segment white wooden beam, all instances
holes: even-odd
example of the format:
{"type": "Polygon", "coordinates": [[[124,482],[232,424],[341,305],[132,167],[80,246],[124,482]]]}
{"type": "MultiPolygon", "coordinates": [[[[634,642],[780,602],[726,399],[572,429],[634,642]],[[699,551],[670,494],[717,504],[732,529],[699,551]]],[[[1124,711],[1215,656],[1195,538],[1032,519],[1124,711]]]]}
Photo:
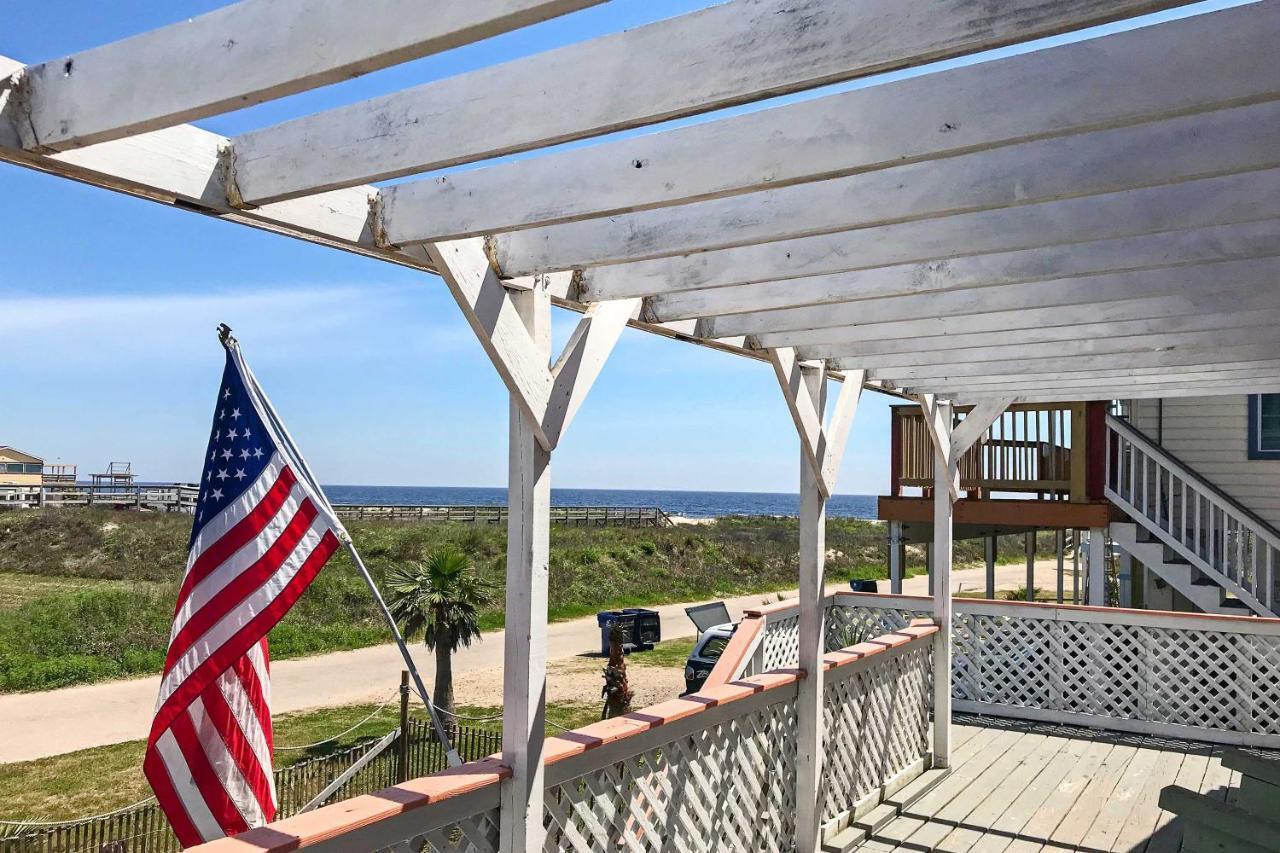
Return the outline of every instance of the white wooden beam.
{"type": "Polygon", "coordinates": [[[866,371],[858,369],[847,369],[830,421],[824,431],[822,467],[820,479],[827,484],[830,493],[834,493],[835,487],[862,391],[866,380],[866,371]]]}
{"type": "Polygon", "coordinates": [[[1184,0],[1059,0],[1050,5],[1034,0],[1009,0],[996,8],[977,9],[963,0],[867,0],[854,4],[838,0],[738,0],[732,2],[249,133],[235,139],[238,191],[247,202],[256,203],[449,166],[637,126],[958,55],[1178,5],[1184,0]]]}
{"type": "Polygon", "coordinates": [[[589,392],[627,324],[640,310],[640,299],[626,299],[593,304],[582,317],[552,369],[553,385],[541,427],[554,446],[558,444],[589,392]]]}
{"type": "Polygon", "coordinates": [[[959,425],[954,428],[951,435],[948,461],[958,464],[958,460],[983,436],[996,419],[1000,418],[1007,409],[1015,400],[1011,397],[985,399],[970,411],[966,415],[959,425]]]}
{"type": "MultiPolygon", "coordinates": [[[[1131,386],[1119,380],[1112,387],[1089,389],[1087,393],[1076,389],[1050,390],[1032,393],[1017,393],[1016,401],[1029,403],[1060,402],[1075,400],[1144,399],[1191,397],[1273,393],[1280,392],[1280,378],[1220,383],[1207,382],[1181,383],[1172,380],[1167,384],[1131,386]]],[[[975,402],[988,397],[988,392],[957,392],[957,398],[967,402],[975,402]]],[[[1010,392],[1000,392],[1002,396],[1010,392]]]]}
{"type": "Polygon", "coordinates": [[[183,22],[26,68],[23,75],[22,97],[9,117],[16,122],[27,150],[59,151],[163,128],[343,80],[415,58],[441,52],[601,2],[597,0],[472,0],[466,3],[443,3],[424,11],[420,0],[364,0],[357,4],[312,0],[244,0],[183,22]]]}
{"type": "Polygon", "coordinates": [[[1226,386],[1240,380],[1269,381],[1280,378],[1280,360],[1265,367],[1243,368],[1218,371],[1198,371],[1186,367],[1187,372],[1164,372],[1156,374],[1134,374],[1130,371],[1120,370],[1103,372],[1111,375],[1070,378],[1081,374],[1042,375],[1038,378],[1021,376],[1014,381],[992,382],[948,382],[945,389],[939,384],[919,384],[912,386],[916,393],[936,393],[946,390],[956,394],[1011,395],[1054,393],[1059,391],[1087,395],[1095,389],[1111,389],[1121,385],[1134,388],[1171,383],[1190,384],[1216,384],[1226,386]]]}
{"type": "MultiPolygon", "coordinates": [[[[997,336],[984,346],[939,351],[849,355],[850,360],[873,370],[890,372],[897,367],[933,364],[976,363],[1052,357],[1068,358],[1078,356],[1148,352],[1211,350],[1228,342],[1233,345],[1277,343],[1275,326],[1254,326],[1230,330],[1218,329],[1206,331],[1120,337],[1088,337],[1083,339],[1024,344],[1004,345],[997,336]]],[[[801,349],[798,356],[811,359],[840,358],[846,357],[842,346],[838,344],[801,349]]]]}
{"type": "Polygon", "coordinates": [[[651,260],[604,259],[601,266],[584,270],[579,293],[584,302],[756,282],[763,282],[890,265],[940,261],[968,256],[1116,239],[1169,231],[1189,231],[1229,224],[1276,218],[1280,213],[1280,169],[1129,191],[886,225],[661,258],[663,249],[646,239],[629,253],[637,257],[652,256],[651,260]]]}
{"type": "Polygon", "coordinates": [[[1170,316],[1117,321],[1103,321],[1065,325],[1008,328],[995,337],[989,332],[961,333],[906,338],[888,337],[873,339],[847,337],[844,329],[814,330],[798,333],[785,332],[758,336],[761,346],[800,346],[804,352],[818,351],[822,347],[840,347],[840,358],[854,360],[857,356],[914,353],[935,353],[983,346],[1074,342],[1087,339],[1123,337],[1156,336],[1217,330],[1239,329],[1280,324],[1280,307],[1274,309],[1234,310],[1198,315],[1170,316]]]}
{"type": "Polygon", "coordinates": [[[952,258],[746,284],[669,292],[652,296],[648,302],[648,314],[664,321],[866,299],[1089,275],[1127,270],[1188,265],[1216,261],[1280,255],[1280,218],[1187,231],[1165,232],[1141,236],[952,258]]]}
{"type": "Polygon", "coordinates": [[[455,238],[565,222],[822,179],[1027,140],[1185,114],[1218,105],[1268,99],[1280,94],[1280,61],[1272,47],[1280,38],[1280,20],[1273,0],[1258,5],[1218,11],[1091,40],[653,134],[400,184],[383,190],[386,239],[393,244],[455,238]]]}
{"type": "Polygon", "coordinates": [[[737,243],[762,242],[967,212],[1022,206],[1080,196],[1110,193],[1280,165],[1272,130],[1280,121],[1280,101],[1258,104],[1061,138],[1035,141],[946,158],[672,207],[512,232],[499,238],[494,258],[506,275],[588,266],[643,254],[671,254],[720,248],[737,243]]]}
{"type": "MultiPolygon", "coordinates": [[[[548,603],[551,452],[543,441],[539,420],[531,415],[525,401],[514,389],[510,395],[510,412],[507,570],[504,644],[502,756],[512,775],[502,782],[500,794],[500,848],[505,851],[542,850],[544,809],[544,759],[548,603]]],[[[550,298],[543,287],[515,291],[510,297],[511,308],[526,335],[531,356],[546,368],[551,352],[550,298]]]]}
{"type": "Polygon", "coordinates": [[[542,355],[526,328],[511,296],[489,264],[481,238],[427,245],[426,249],[464,315],[516,402],[522,406],[543,449],[549,452],[556,444],[541,426],[551,395],[553,382],[547,356],[542,355]]]}
{"type": "Polygon", "coordinates": [[[931,573],[932,589],[932,615],[940,630],[934,637],[933,654],[933,766],[946,769],[951,763],[951,705],[953,609],[951,593],[951,569],[953,557],[953,503],[959,495],[958,456],[953,450],[952,441],[953,410],[949,403],[941,403],[931,397],[922,397],[921,402],[935,447],[933,500],[934,504],[934,523],[931,573]]]}
{"type": "Polygon", "coordinates": [[[817,487],[825,500],[830,494],[827,483],[821,479],[823,443],[823,404],[825,400],[825,366],[822,362],[806,364],[797,359],[793,349],[769,350],[768,355],[799,436],[802,450],[817,478],[817,487]],[[810,389],[814,384],[806,379],[806,374],[817,377],[823,381],[815,385],[823,393],[815,397],[810,389]]]}
{"type": "MultiPolygon", "coordinates": [[[[1044,372],[1036,374],[1037,380],[1062,381],[1132,377],[1137,381],[1157,381],[1171,372],[1168,366],[1124,366],[1118,367],[1044,372]]],[[[1194,366],[1178,366],[1172,370],[1179,375],[1187,375],[1189,379],[1210,379],[1221,374],[1252,370],[1268,372],[1280,367],[1280,359],[1263,359],[1194,366]]],[[[1022,382],[1027,379],[1026,374],[991,373],[980,376],[947,380],[948,387],[973,388],[1022,382]]],[[[927,382],[912,382],[913,386],[926,390],[930,390],[927,382]]]]}
{"type": "MultiPolygon", "coordinates": [[[[1168,302],[1168,314],[1221,309],[1225,293],[1264,292],[1280,271],[1280,259],[1263,258],[1167,269],[1142,270],[1084,277],[1004,285],[758,312],[726,315],[699,320],[698,333],[706,337],[753,335],[912,320],[923,317],[951,320],[975,314],[980,319],[997,312],[1079,306],[1085,319],[1104,316],[1096,306],[1105,303],[1144,299],[1168,302]]],[[[1005,323],[1008,328],[1038,325],[1029,319],[1024,323],[1005,323]]],[[[1064,316],[1058,321],[1062,324],[1081,321],[1064,316]]],[[[1280,293],[1274,293],[1270,305],[1280,301],[1280,293]]],[[[1142,313],[1142,317],[1161,316],[1157,313],[1142,313]]]]}
{"type": "Polygon", "coordinates": [[[1027,376],[1064,371],[1134,367],[1187,367],[1200,368],[1204,365],[1280,359],[1280,339],[1273,343],[1237,346],[1228,341],[1218,348],[1187,350],[1176,349],[1162,352],[1147,352],[993,361],[970,364],[931,364],[880,369],[872,373],[874,378],[893,382],[898,387],[917,385],[926,379],[942,380],[934,384],[945,385],[947,380],[963,377],[971,378],[985,375],[1019,373],[1027,376]]]}
{"type": "MultiPolygon", "coordinates": [[[[822,842],[821,825],[823,813],[821,798],[825,759],[824,669],[825,635],[825,535],[826,503],[831,490],[823,475],[823,466],[815,463],[803,440],[800,458],[800,510],[798,564],[799,571],[798,664],[805,676],[799,683],[796,708],[796,811],[795,850],[817,853],[822,842]]],[[[826,387],[825,367],[800,370],[805,399],[813,406],[820,432],[825,409],[826,387]]]]}

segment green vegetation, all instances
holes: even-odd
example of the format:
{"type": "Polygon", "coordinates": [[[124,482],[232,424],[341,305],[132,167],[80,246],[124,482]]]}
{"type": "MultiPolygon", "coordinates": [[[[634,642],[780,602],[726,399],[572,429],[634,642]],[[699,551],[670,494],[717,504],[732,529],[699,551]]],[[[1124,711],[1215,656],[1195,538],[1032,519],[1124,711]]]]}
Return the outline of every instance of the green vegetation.
{"type": "MultiPolygon", "coordinates": [[[[0,692],[43,689],[157,672],[162,664],[176,589],[185,561],[190,519],[184,516],[95,509],[0,512],[0,692]]],[[[777,591],[794,587],[797,568],[797,520],[782,518],[727,518],[704,526],[655,529],[553,527],[550,561],[550,619],[559,620],[589,615],[599,610],[777,591]]],[[[345,553],[339,553],[271,634],[272,657],[282,659],[387,642],[387,632],[368,592],[345,553]]],[[[385,521],[352,522],[352,535],[380,585],[391,568],[418,561],[437,548],[451,547],[467,555],[481,577],[498,586],[497,601],[479,613],[482,630],[501,628],[506,532],[497,526],[385,521]]],[[[830,519],[827,528],[829,581],[885,577],[885,527],[865,520],[830,519]]],[[[980,541],[957,541],[957,564],[979,564],[982,558],[980,541]]],[[[908,574],[922,573],[923,551],[909,549],[908,574]]],[[[1015,562],[1021,552],[1020,537],[1013,537],[1000,551],[1015,562]]]]}
{"type": "Polygon", "coordinates": [[[389,610],[399,624],[406,639],[412,639],[421,634],[427,648],[435,652],[435,682],[432,694],[434,700],[448,715],[454,712],[454,693],[452,673],[452,654],[462,647],[469,647],[472,641],[480,638],[479,611],[495,603],[494,585],[478,575],[465,554],[452,547],[444,546],[432,551],[424,562],[410,562],[407,566],[393,566],[386,574],[386,586],[389,596],[389,610]]]}
{"type": "Polygon", "coordinates": [[[656,644],[652,650],[628,655],[627,662],[629,666],[676,667],[683,668],[696,642],[696,638],[686,638],[664,641],[656,644]]]}

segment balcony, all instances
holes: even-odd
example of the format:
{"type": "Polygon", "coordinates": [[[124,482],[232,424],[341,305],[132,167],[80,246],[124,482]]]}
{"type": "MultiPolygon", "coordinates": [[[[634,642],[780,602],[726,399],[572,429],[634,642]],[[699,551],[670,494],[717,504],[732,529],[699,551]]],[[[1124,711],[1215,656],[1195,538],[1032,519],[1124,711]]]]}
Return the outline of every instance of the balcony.
{"type": "MultiPolygon", "coordinates": [[[[820,763],[805,760],[798,732],[805,672],[798,669],[799,605],[785,602],[747,614],[704,691],[547,739],[543,753],[545,851],[795,850],[798,823],[813,815],[824,851],[969,850],[980,841],[1002,849],[1176,850],[1182,825],[1159,807],[1158,791],[1174,781],[1228,800],[1233,773],[1221,762],[1227,744],[1280,749],[1280,620],[981,601],[956,601],[950,692],[956,720],[930,715],[939,698],[933,662],[944,634],[919,615],[932,607],[925,597],[841,594],[826,598],[820,763]],[[801,799],[801,778],[820,767],[814,803],[801,799]],[[950,740],[951,762],[936,761],[938,738],[950,740]]],[[[508,770],[496,756],[205,845],[202,853],[296,850],[501,851],[502,803],[508,770]]]]}

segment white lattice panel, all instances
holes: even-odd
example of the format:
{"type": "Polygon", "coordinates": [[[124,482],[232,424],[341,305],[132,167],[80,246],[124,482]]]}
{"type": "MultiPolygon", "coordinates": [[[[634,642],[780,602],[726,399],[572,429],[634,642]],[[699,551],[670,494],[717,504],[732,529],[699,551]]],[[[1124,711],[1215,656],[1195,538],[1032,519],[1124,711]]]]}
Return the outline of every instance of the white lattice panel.
{"type": "Polygon", "coordinates": [[[799,624],[798,616],[793,615],[777,619],[770,618],[766,623],[765,634],[762,643],[762,671],[767,672],[781,668],[792,668],[798,666],[799,624]]]}
{"type": "Polygon", "coordinates": [[[456,822],[420,834],[395,844],[383,848],[377,853],[497,853],[499,846],[499,813],[497,809],[491,809],[456,822]]]}
{"type": "MultiPolygon", "coordinates": [[[[1000,707],[1036,710],[1064,722],[1081,722],[1079,715],[1145,724],[1142,730],[1187,736],[1187,728],[1216,732],[1232,732],[1257,745],[1275,746],[1280,735],[1280,634],[1242,622],[1212,621],[1169,614],[1136,615],[1117,610],[1113,617],[1071,608],[1025,608],[1019,614],[998,605],[957,601],[953,625],[953,698],[981,704],[983,713],[1000,714],[1000,707]]],[[[827,611],[832,624],[893,626],[892,608],[837,605],[827,611]]],[[[904,622],[917,613],[897,610],[904,622]]]]}
{"type": "Polygon", "coordinates": [[[827,651],[837,650],[905,627],[914,616],[927,614],[881,607],[852,607],[841,605],[831,605],[826,609],[825,628],[825,647],[827,651]]]}
{"type": "Polygon", "coordinates": [[[830,672],[825,689],[826,761],[821,790],[823,819],[826,823],[847,814],[854,805],[925,755],[928,750],[929,706],[931,687],[932,643],[918,643],[897,654],[876,659],[870,667],[850,669],[847,677],[839,668],[830,672]]]}
{"type": "Polygon", "coordinates": [[[793,699],[768,705],[673,740],[652,745],[636,754],[548,788],[546,796],[546,851],[728,851],[790,851],[794,843],[795,712],[793,699]]]}

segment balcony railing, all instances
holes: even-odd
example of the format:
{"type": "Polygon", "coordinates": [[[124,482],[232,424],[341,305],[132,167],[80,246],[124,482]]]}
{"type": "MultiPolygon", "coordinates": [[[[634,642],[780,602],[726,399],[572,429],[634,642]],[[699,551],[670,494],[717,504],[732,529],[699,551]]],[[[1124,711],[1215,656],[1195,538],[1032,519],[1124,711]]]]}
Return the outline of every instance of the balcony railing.
{"type": "MultiPolygon", "coordinates": [[[[1088,439],[1096,417],[1089,417],[1094,403],[1054,403],[1046,404],[1014,404],[998,418],[959,461],[960,488],[975,497],[989,497],[993,493],[1034,494],[1043,498],[1083,500],[1089,496],[1088,439]]],[[[892,494],[901,495],[904,487],[932,488],[934,480],[934,448],[920,409],[906,406],[892,408],[892,494]]],[[[957,425],[972,407],[955,407],[957,425]]]]}
{"type": "MultiPolygon", "coordinates": [[[[788,669],[737,679],[627,715],[550,738],[544,743],[546,850],[583,852],[605,850],[748,850],[787,851],[795,848],[797,703],[802,672],[788,669]]],[[[928,768],[933,644],[937,629],[932,624],[913,626],[829,654],[825,660],[826,753],[819,809],[826,838],[840,831],[859,814],[928,768]]],[[[499,849],[499,790],[508,770],[494,757],[351,799],[197,848],[205,853],[314,850],[468,851],[494,853],[499,849]]]]}

